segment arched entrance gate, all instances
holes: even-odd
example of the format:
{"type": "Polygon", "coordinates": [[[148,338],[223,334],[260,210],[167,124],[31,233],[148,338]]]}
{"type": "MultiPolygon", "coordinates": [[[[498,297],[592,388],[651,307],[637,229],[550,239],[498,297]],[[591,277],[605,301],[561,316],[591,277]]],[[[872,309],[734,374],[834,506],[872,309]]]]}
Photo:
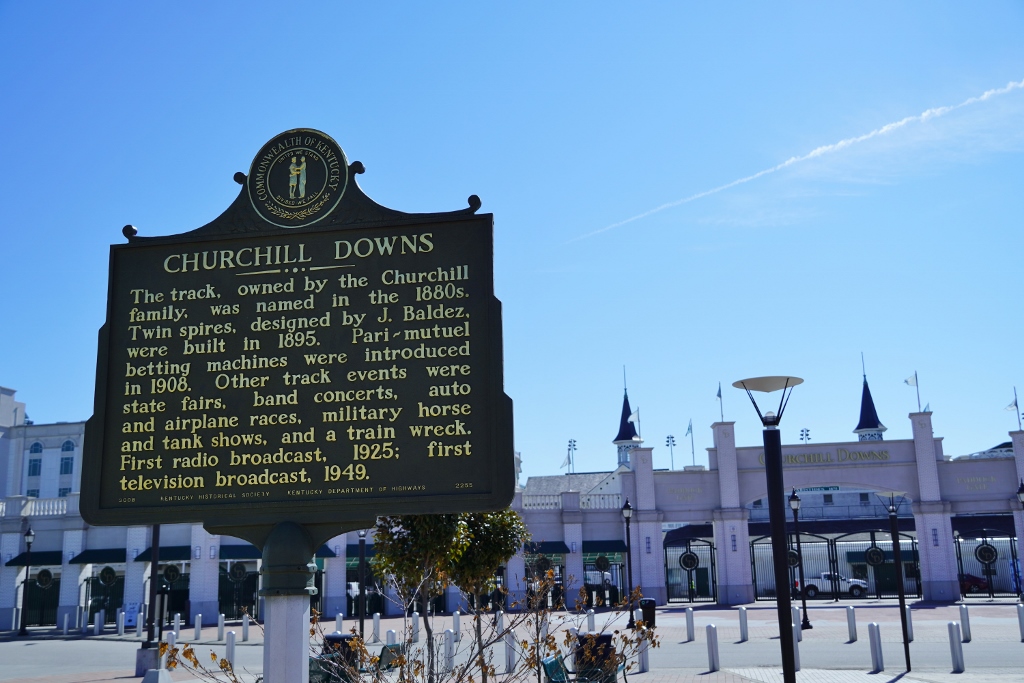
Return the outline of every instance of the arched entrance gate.
{"type": "Polygon", "coordinates": [[[1017,553],[1017,540],[1001,531],[990,529],[978,529],[955,534],[960,590],[963,597],[1013,597],[1022,594],[1021,566],[1017,553]]]}
{"type": "MultiPolygon", "coordinates": [[[[893,553],[893,545],[888,531],[869,530],[829,537],[808,533],[800,533],[806,595],[808,599],[822,598],[829,599],[870,597],[879,598],[898,598],[898,580],[902,580],[906,597],[921,597],[921,588],[917,539],[902,532],[899,537],[902,567],[896,568],[893,553]]],[[[771,539],[766,535],[750,541],[752,572],[756,600],[774,600],[777,595],[773,566],[771,539]]],[[[799,596],[798,576],[800,556],[796,552],[796,537],[791,532],[788,536],[791,562],[787,588],[794,597],[799,596]]]]}
{"type": "Polygon", "coordinates": [[[717,583],[715,561],[715,546],[711,540],[695,538],[679,541],[679,545],[665,546],[667,593],[669,602],[715,602],[717,598],[717,583]]]}

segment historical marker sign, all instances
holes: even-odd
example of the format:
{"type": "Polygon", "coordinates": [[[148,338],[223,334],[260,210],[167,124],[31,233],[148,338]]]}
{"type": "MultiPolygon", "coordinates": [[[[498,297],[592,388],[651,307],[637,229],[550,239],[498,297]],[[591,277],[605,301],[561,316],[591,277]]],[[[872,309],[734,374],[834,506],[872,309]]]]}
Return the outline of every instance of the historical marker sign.
{"type": "Polygon", "coordinates": [[[280,135],[259,151],[235,203],[217,220],[188,234],[142,239],[126,228],[129,244],[111,246],[107,322],[100,332],[95,411],[87,426],[82,514],[92,524],[136,524],[199,521],[221,525],[364,520],[385,513],[432,513],[492,509],[508,505],[514,485],[511,402],[503,393],[500,303],[493,296],[491,215],[476,215],[479,202],[473,196],[470,209],[444,214],[404,214],[379,206],[363,194],[352,177],[363,165],[348,163],[338,144],[319,131],[297,130],[280,135]]]}

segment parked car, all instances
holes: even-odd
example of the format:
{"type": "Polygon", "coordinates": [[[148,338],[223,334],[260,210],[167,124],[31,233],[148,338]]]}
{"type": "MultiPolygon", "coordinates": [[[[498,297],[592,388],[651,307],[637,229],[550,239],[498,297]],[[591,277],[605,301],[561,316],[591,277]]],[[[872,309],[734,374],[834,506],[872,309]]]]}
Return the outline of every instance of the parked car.
{"type": "Polygon", "coordinates": [[[958,574],[961,594],[971,593],[986,592],[990,589],[986,578],[979,577],[969,574],[958,574]]]}
{"type": "MultiPolygon", "coordinates": [[[[840,593],[847,593],[854,598],[859,598],[867,592],[867,582],[863,580],[848,578],[838,574],[834,575],[840,593]]],[[[822,590],[828,593],[832,592],[833,573],[829,572],[824,572],[820,575],[820,579],[811,578],[807,579],[805,589],[805,596],[808,598],[815,598],[822,590]]]]}

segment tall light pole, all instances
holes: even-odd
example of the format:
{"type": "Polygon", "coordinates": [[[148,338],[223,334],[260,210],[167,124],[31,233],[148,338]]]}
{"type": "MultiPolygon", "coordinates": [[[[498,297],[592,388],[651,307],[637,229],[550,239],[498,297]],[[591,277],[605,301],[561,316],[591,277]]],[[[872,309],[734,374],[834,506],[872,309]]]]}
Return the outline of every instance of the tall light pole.
{"type": "Polygon", "coordinates": [[[364,626],[366,607],[365,578],[365,570],[366,530],[360,530],[358,535],[359,537],[359,569],[358,567],[359,579],[358,607],[359,613],[359,631],[361,641],[364,637],[364,626]]]}
{"type": "Polygon", "coordinates": [[[633,581],[632,572],[630,527],[633,510],[627,498],[621,510],[626,526],[626,548],[627,558],[628,604],[629,618],[627,628],[631,629],[635,629],[635,621],[632,606],[633,581]]]}
{"type": "Polygon", "coordinates": [[[801,629],[805,630],[814,628],[809,621],[806,600],[804,570],[802,558],[802,551],[799,527],[799,512],[801,500],[793,487],[792,493],[788,500],[791,509],[793,513],[794,525],[794,530],[796,537],[797,553],[799,561],[799,577],[803,616],[801,625],[801,629]]]}
{"type": "Polygon", "coordinates": [[[21,622],[18,636],[28,636],[27,625],[27,613],[28,609],[27,598],[27,587],[31,571],[31,547],[34,541],[35,535],[30,526],[24,535],[24,539],[26,546],[26,577],[23,585],[21,622]]]}
{"type": "Polygon", "coordinates": [[[801,441],[805,444],[810,441],[810,433],[808,428],[802,428],[800,433],[800,437],[801,441]]]}
{"type": "Polygon", "coordinates": [[[575,439],[569,439],[568,444],[567,462],[568,470],[567,469],[569,489],[572,492],[572,481],[571,476],[574,471],[574,454],[577,449],[577,443],[575,439]]]}
{"type": "Polygon", "coordinates": [[[904,578],[898,527],[897,512],[898,505],[894,502],[894,498],[891,494],[888,509],[890,525],[890,531],[893,547],[893,554],[899,602],[902,633],[906,667],[906,671],[911,671],[911,667],[908,632],[904,578]]]}
{"type": "Polygon", "coordinates": [[[666,445],[670,451],[670,468],[674,470],[674,447],[676,444],[675,439],[673,435],[668,435],[666,438],[666,445]]]}
{"type": "Polygon", "coordinates": [[[789,590],[780,590],[781,586],[788,583],[788,573],[785,501],[782,460],[781,437],[778,427],[793,388],[803,382],[800,378],[784,376],[769,376],[736,381],[733,386],[746,391],[764,427],[763,434],[767,490],[779,629],[784,683],[796,683],[794,639],[789,590]],[[782,390],[777,414],[769,410],[762,414],[751,392],[755,391],[769,393],[782,390]]]}

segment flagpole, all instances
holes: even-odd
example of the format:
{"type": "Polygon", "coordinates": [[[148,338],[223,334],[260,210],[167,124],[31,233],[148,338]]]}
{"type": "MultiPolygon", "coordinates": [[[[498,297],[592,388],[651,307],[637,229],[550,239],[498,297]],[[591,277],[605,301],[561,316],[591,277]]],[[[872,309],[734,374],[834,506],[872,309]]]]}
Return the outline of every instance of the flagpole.
{"type": "Polygon", "coordinates": [[[918,412],[921,412],[919,385],[917,372],[915,369],[915,387],[917,394],[918,412]]]}
{"type": "Polygon", "coordinates": [[[721,390],[721,383],[719,382],[717,397],[720,403],[720,421],[724,423],[724,413],[723,400],[721,390]]]}
{"type": "Polygon", "coordinates": [[[1016,387],[1014,387],[1014,396],[1015,412],[1017,416],[1018,424],[1018,431],[1022,431],[1021,422],[1021,415],[1019,403],[1017,397],[1016,387]]]}
{"type": "Polygon", "coordinates": [[[690,423],[690,428],[689,430],[691,438],[691,446],[692,464],[695,465],[695,455],[694,440],[692,428],[692,417],[690,423]]]}

